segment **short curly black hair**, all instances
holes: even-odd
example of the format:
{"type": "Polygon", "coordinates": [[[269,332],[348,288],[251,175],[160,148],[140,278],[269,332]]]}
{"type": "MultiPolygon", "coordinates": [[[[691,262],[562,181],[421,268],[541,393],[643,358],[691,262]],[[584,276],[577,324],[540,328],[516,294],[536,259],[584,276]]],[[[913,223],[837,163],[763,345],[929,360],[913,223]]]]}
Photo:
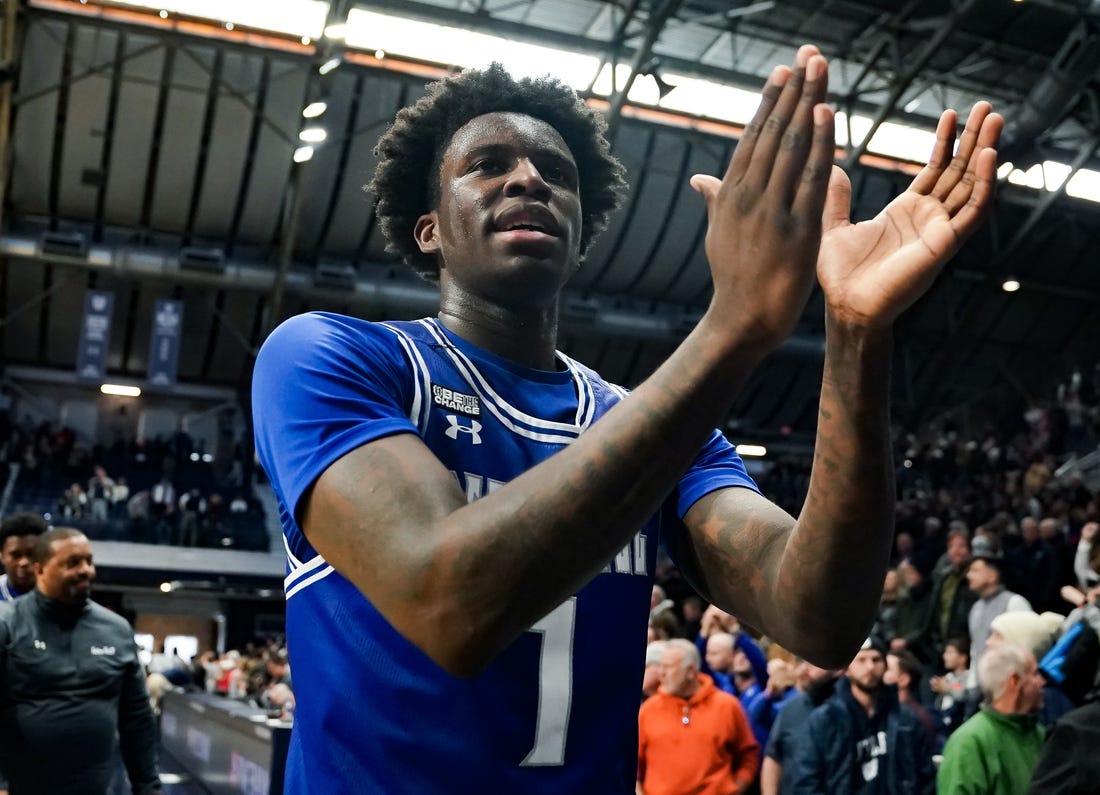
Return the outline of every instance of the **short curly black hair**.
{"type": "Polygon", "coordinates": [[[0,523],[0,547],[1,549],[9,537],[38,536],[46,532],[50,527],[42,515],[31,512],[18,512],[10,515],[0,523]]]}
{"type": "Polygon", "coordinates": [[[432,282],[438,282],[440,265],[435,255],[422,253],[414,241],[414,228],[418,218],[431,210],[438,199],[439,170],[443,153],[456,131],[472,119],[491,112],[516,112],[542,120],[558,131],[574,158],[579,172],[582,219],[580,254],[582,260],[595,236],[606,227],[610,215],[619,205],[626,188],[624,167],[611,153],[606,134],[607,124],[599,113],[585,105],[572,88],[551,77],[514,79],[498,62],[483,70],[467,70],[428,85],[425,97],[398,112],[395,121],[378,142],[374,151],[379,161],[373,177],[367,188],[374,196],[374,208],[390,253],[396,254],[420,276],[432,282]]]}

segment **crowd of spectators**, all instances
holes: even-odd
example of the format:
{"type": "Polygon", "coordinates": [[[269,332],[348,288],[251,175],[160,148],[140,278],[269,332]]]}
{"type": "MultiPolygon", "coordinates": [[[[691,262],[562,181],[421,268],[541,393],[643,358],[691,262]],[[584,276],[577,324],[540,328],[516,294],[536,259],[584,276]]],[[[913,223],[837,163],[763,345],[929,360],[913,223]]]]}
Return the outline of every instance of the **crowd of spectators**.
{"type": "Polygon", "coordinates": [[[91,538],[184,546],[267,550],[270,544],[262,507],[245,475],[242,452],[238,449],[227,466],[216,465],[212,456],[183,432],[147,440],[117,438],[111,445],[83,445],[71,429],[50,422],[12,421],[7,411],[0,410],[0,483],[13,476],[10,510],[34,510],[82,530],[91,538]]]}
{"type": "MultiPolygon", "coordinates": [[[[1100,370],[1074,374],[1049,402],[1032,402],[1008,419],[973,432],[975,423],[958,411],[896,440],[898,496],[894,551],[873,633],[845,671],[826,671],[794,656],[716,608],[703,604],[669,559],[660,560],[652,603],[640,725],[651,733],[655,714],[676,714],[666,703],[660,711],[643,706],[654,697],[685,704],[712,689],[735,697],[756,743],[730,758],[730,742],[714,744],[719,734],[700,735],[695,752],[723,762],[726,788],[700,791],[747,791],[743,775],[746,759],[760,760],[751,787],[765,793],[987,792],[992,793],[1100,793],[1100,761],[1088,751],[1100,738],[1100,722],[1093,721],[1100,698],[1100,483],[1088,468],[1074,465],[1096,451],[1100,433],[1100,370]],[[700,653],[693,657],[668,645],[677,639],[692,641],[700,653]],[[695,690],[682,686],[684,678],[701,682],[695,690]]],[[[757,480],[767,494],[795,512],[803,496],[809,465],[789,460],[757,480]]],[[[639,794],[666,791],[652,760],[639,766],[639,794]]]]}
{"type": "Polygon", "coordinates": [[[264,642],[246,644],[242,650],[229,650],[221,654],[208,649],[187,662],[172,650],[165,654],[154,656],[148,666],[147,688],[155,711],[165,692],[174,687],[193,692],[203,692],[242,702],[267,711],[269,717],[292,722],[295,706],[293,684],[287,649],[279,639],[269,639],[264,642]]]}
{"type": "MultiPolygon", "coordinates": [[[[1100,758],[1088,752],[1100,737],[1100,479],[1074,463],[1096,454],[1100,434],[1100,368],[1074,373],[1050,400],[1033,402],[995,423],[978,424],[964,412],[952,412],[895,439],[898,493],[893,554],[873,632],[844,671],[827,671],[796,657],[700,598],[666,556],[659,560],[652,600],[639,726],[639,793],[694,791],[879,793],[940,792],[1051,793],[1100,792],[1100,758]]],[[[230,525],[234,517],[262,518],[238,457],[215,479],[215,469],[187,435],[83,448],[70,429],[49,424],[16,423],[0,409],[0,465],[18,464],[14,494],[101,539],[97,528],[124,526],[127,539],[185,546],[241,546],[230,525]]],[[[274,641],[219,655],[207,650],[188,663],[166,654],[150,670],[148,684],[154,702],[170,685],[191,688],[250,703],[286,720],[294,715],[294,696],[286,648],[274,641]]],[[[808,482],[808,462],[788,457],[757,479],[767,496],[796,513],[808,482]]]]}

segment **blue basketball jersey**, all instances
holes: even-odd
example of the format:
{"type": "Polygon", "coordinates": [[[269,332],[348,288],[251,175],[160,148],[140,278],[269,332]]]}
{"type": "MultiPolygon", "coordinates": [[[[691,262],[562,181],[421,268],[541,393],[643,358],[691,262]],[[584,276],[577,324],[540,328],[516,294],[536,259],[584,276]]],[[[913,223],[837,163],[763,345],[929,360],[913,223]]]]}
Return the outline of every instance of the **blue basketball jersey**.
{"type": "Polygon", "coordinates": [[[558,371],[532,370],[486,352],[451,334],[435,319],[380,324],[332,314],[312,313],[286,320],[263,344],[252,381],[257,451],[278,499],[288,560],[287,630],[297,702],[287,773],[286,793],[493,793],[626,795],[635,791],[637,722],[651,584],[659,536],[677,532],[680,518],[701,495],[725,486],[756,487],[728,442],[716,431],[661,509],[590,583],[526,631],[475,679],[451,677],[396,631],[362,594],[313,549],[294,519],[301,497],[327,466],[359,446],[394,433],[416,433],[449,469],[470,501],[485,496],[569,444],[627,393],[560,353],[558,371]]]}

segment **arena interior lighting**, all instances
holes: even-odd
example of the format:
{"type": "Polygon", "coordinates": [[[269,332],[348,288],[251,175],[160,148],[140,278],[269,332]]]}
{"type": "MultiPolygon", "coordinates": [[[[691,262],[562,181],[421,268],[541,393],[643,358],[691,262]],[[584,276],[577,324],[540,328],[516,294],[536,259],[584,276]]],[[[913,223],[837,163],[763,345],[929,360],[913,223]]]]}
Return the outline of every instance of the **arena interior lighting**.
{"type": "Polygon", "coordinates": [[[1020,282],[1013,278],[1008,278],[1002,284],[1003,291],[1011,293],[1019,290],[1021,286],[1020,282]]]}
{"type": "Polygon", "coordinates": [[[159,2],[144,2],[140,0],[116,0],[117,4],[159,11],[162,18],[167,18],[171,14],[218,21],[224,24],[241,25],[255,29],[316,39],[322,35],[329,10],[329,3],[321,0],[279,0],[275,3],[268,0],[163,0],[159,2]]]}
{"type": "Polygon", "coordinates": [[[372,52],[379,50],[391,55],[404,55],[436,63],[453,64],[465,67],[483,67],[498,60],[516,77],[533,77],[546,74],[549,69],[557,77],[575,88],[586,89],[597,71],[599,59],[594,56],[509,40],[496,36],[353,8],[349,11],[344,40],[347,46],[372,52]]]}
{"type": "MultiPolygon", "coordinates": [[[[535,77],[549,72],[576,89],[607,97],[612,93],[611,67],[594,55],[505,39],[497,36],[353,7],[344,21],[326,25],[330,4],[321,0],[175,0],[155,3],[138,0],[117,0],[123,5],[200,18],[297,36],[307,45],[323,35],[342,39],[348,47],[374,53],[379,60],[391,54],[448,66],[483,67],[496,60],[518,77],[535,77]]],[[[632,102],[743,126],[751,119],[758,101],[758,91],[662,71],[663,91],[650,74],[638,74],[627,97],[632,102]]],[[[1064,190],[1068,196],[1100,202],[1100,171],[1082,169],[1074,173],[1063,163],[1048,161],[1025,170],[1002,164],[997,175],[1018,186],[1047,191],[1064,190]]],[[[934,142],[934,131],[892,121],[881,124],[867,146],[868,153],[914,163],[925,162],[934,142]]],[[[843,112],[836,113],[838,146],[861,143],[872,128],[871,118],[854,114],[849,121],[843,112]]],[[[614,86],[623,86],[630,75],[627,64],[616,67],[614,86]]],[[[323,76],[342,64],[339,58],[331,58],[317,69],[323,76]]],[[[915,96],[904,107],[911,112],[923,99],[915,96]]]]}
{"type": "MultiPolygon", "coordinates": [[[[350,47],[383,50],[388,54],[465,67],[481,67],[496,59],[518,76],[537,76],[549,71],[573,87],[609,97],[612,91],[611,66],[606,64],[592,77],[600,61],[592,56],[533,45],[484,34],[353,8],[348,15],[345,41],[350,47]]],[[[661,77],[671,89],[663,94],[650,74],[638,75],[628,96],[629,101],[743,125],[751,119],[759,100],[758,92],[720,83],[664,72],[661,77]]],[[[869,153],[916,163],[924,162],[934,146],[935,130],[887,121],[879,126],[867,147],[869,153]]],[[[1070,173],[1069,167],[1049,160],[1038,170],[1024,172],[1001,166],[999,177],[1039,190],[1058,190],[1070,173]]],[[[853,115],[850,122],[843,112],[836,113],[837,145],[860,144],[870,131],[873,121],[867,116],[853,115]]],[[[1100,202],[1100,172],[1081,169],[1070,178],[1065,188],[1067,195],[1100,202]]],[[[629,67],[620,63],[615,73],[615,85],[623,85],[629,76],[629,67]]],[[[916,97],[907,104],[913,108],[921,101],[916,97]]]]}
{"type": "Polygon", "coordinates": [[[766,456],[767,450],[763,445],[751,444],[738,444],[735,449],[738,455],[745,457],[762,457],[766,456]]]}
{"type": "Polygon", "coordinates": [[[306,118],[316,118],[324,114],[327,109],[327,103],[322,101],[315,101],[310,103],[302,110],[302,116],[306,118]]]}
{"type": "Polygon", "coordinates": [[[138,386],[105,383],[100,386],[101,393],[108,395],[130,397],[140,397],[143,391],[138,386]]]}
{"type": "Polygon", "coordinates": [[[303,146],[296,149],[293,154],[293,161],[297,163],[301,163],[309,161],[313,157],[314,149],[312,146],[303,146]]]}
{"type": "Polygon", "coordinates": [[[320,143],[327,139],[327,131],[322,127],[308,127],[301,130],[299,134],[299,139],[304,142],[309,143],[320,143]]]}

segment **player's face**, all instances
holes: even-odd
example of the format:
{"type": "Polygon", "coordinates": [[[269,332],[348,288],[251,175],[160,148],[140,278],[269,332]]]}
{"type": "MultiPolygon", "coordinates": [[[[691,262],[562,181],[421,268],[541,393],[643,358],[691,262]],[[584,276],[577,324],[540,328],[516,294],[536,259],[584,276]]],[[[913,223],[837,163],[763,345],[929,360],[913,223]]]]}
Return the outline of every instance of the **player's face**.
{"type": "Polygon", "coordinates": [[[420,218],[415,231],[421,251],[438,254],[441,262],[440,286],[508,307],[541,307],[551,305],[578,264],[581,221],[578,171],[573,156],[559,133],[546,122],[518,113],[497,112],[475,117],[456,132],[443,155],[440,168],[438,209],[420,218]]]}
{"type": "Polygon", "coordinates": [[[52,556],[42,564],[35,564],[38,586],[44,595],[54,600],[68,604],[82,604],[87,600],[95,575],[91,549],[87,538],[82,535],[61,539],[52,543],[52,556]]]}
{"type": "Polygon", "coordinates": [[[5,540],[0,556],[5,571],[8,575],[9,581],[16,590],[24,593],[33,589],[35,585],[35,578],[32,557],[37,536],[30,535],[26,536],[12,536],[5,540]]]}

